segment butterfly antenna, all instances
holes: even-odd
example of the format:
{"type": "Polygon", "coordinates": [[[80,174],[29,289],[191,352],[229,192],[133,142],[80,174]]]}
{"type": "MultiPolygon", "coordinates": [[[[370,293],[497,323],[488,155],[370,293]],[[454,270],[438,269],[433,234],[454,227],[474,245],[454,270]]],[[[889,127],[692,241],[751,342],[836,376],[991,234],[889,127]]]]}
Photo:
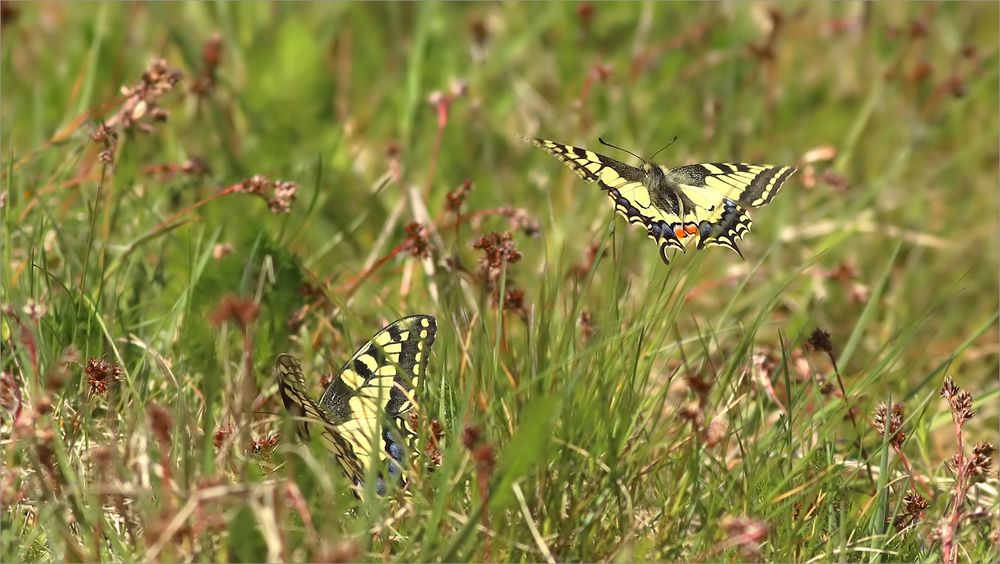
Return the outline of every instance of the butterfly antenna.
{"type": "Polygon", "coordinates": [[[644,163],[648,162],[644,158],[628,150],[618,146],[612,144],[607,142],[599,137],[599,142],[604,145],[627,153],[637,158],[644,163]]]}
{"type": "Polygon", "coordinates": [[[650,158],[651,161],[659,152],[661,152],[668,148],[676,141],[678,137],[674,136],[670,143],[660,149],[653,154],[650,158]]]}

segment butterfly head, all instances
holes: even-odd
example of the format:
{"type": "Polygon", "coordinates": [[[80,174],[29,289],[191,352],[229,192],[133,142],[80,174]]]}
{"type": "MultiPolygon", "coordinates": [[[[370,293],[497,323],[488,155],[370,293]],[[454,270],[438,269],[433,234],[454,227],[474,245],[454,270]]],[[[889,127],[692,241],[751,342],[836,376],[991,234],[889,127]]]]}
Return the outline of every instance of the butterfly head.
{"type": "Polygon", "coordinates": [[[651,163],[657,154],[669,147],[676,141],[677,137],[675,136],[670,143],[658,150],[648,159],[646,159],[628,150],[613,144],[606,142],[603,138],[599,138],[600,144],[620,150],[629,154],[637,158],[642,161],[641,171],[643,171],[648,187],[651,181],[655,181],[658,176],[662,176],[662,172],[661,168],[651,163]]]}

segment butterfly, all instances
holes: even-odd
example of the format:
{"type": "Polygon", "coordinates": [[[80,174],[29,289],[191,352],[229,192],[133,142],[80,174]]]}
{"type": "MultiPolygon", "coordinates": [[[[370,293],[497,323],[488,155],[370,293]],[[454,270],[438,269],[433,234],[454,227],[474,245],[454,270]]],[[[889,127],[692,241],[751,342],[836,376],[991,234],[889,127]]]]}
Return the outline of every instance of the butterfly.
{"type": "MultiPolygon", "coordinates": [[[[585,149],[538,138],[525,139],[555,156],[588,182],[597,182],[607,193],[616,211],[628,221],[645,227],[649,237],[658,243],[661,259],[668,264],[667,249],[675,248],[685,252],[685,246],[696,240],[699,251],[706,246],[720,246],[728,248],[743,256],[737,244],[750,230],[752,223],[746,210],[764,206],[772,200],[783,184],[797,169],[792,166],[779,166],[738,163],[703,163],[670,168],[645,162],[641,169],[585,149]]],[[[602,144],[614,147],[600,139],[602,144]]]]}
{"type": "Polygon", "coordinates": [[[375,491],[380,495],[385,494],[387,480],[394,479],[400,487],[406,485],[407,454],[414,452],[416,433],[411,415],[415,402],[414,395],[425,372],[430,349],[434,342],[437,329],[435,317],[428,315],[411,315],[395,321],[382,329],[356,351],[316,402],[305,393],[305,381],[301,363],[289,354],[279,354],[275,363],[275,375],[285,408],[295,418],[297,436],[309,441],[314,430],[318,430],[324,444],[334,456],[358,492],[364,488],[364,479],[369,472],[376,477],[375,491]]]}

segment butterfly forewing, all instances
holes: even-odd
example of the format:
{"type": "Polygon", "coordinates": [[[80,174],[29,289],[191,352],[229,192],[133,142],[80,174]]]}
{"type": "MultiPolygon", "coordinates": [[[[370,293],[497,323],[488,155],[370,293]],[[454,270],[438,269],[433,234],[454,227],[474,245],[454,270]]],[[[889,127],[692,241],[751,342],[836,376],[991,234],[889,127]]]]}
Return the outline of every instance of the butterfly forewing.
{"type": "Polygon", "coordinates": [[[548,140],[536,138],[524,138],[528,141],[548,152],[566,164],[584,180],[606,184],[610,187],[615,188],[628,181],[639,181],[643,179],[644,174],[641,169],[628,165],[617,160],[582,148],[558,143],[548,140]]]}
{"type": "Polygon", "coordinates": [[[657,242],[662,260],[668,264],[667,250],[673,248],[684,251],[686,245],[696,240],[699,250],[705,246],[721,246],[729,248],[742,256],[736,244],[749,231],[752,224],[746,209],[763,206],[770,202],[787,179],[796,171],[795,167],[732,163],[703,163],[672,168],[656,167],[636,168],[588,150],[541,139],[528,140],[557,157],[587,181],[596,182],[606,191],[616,211],[629,222],[644,225],[649,237],[657,242]]]}
{"type": "Polygon", "coordinates": [[[362,464],[351,445],[338,430],[326,412],[305,393],[304,374],[300,363],[292,355],[280,354],[276,361],[275,372],[281,397],[286,409],[295,419],[296,432],[301,440],[310,441],[311,434],[310,427],[317,429],[324,444],[334,455],[338,462],[354,485],[360,485],[364,474],[362,464]]]}

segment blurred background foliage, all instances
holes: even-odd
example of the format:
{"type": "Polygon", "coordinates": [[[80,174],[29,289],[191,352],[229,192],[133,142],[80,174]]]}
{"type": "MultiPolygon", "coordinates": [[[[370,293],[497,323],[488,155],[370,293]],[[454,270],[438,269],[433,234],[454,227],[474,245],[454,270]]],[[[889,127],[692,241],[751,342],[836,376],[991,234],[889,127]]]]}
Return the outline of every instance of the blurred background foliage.
{"type": "MultiPolygon", "coordinates": [[[[953,515],[951,472],[942,465],[957,448],[939,387],[946,373],[977,398],[965,441],[998,440],[998,9],[995,3],[2,3],[4,546],[5,559],[827,560],[866,552],[897,561],[942,557],[938,519],[953,515]],[[352,520],[355,504],[320,448],[260,460],[267,429],[278,425],[246,414],[280,413],[269,372],[274,355],[287,349],[326,377],[377,327],[405,313],[432,312],[440,320],[427,418],[441,418],[449,438],[441,471],[416,479],[415,509],[387,518],[387,502],[352,520]],[[755,213],[750,237],[741,246],[747,261],[721,249],[677,255],[668,267],[645,234],[615,218],[605,197],[520,138],[539,136],[600,151],[598,136],[645,156],[678,137],[657,159],[668,166],[723,160],[796,165],[800,167],[773,204],[755,213]],[[116,484],[133,484],[144,493],[123,495],[141,532],[98,533],[80,525],[110,519],[94,508],[114,504],[93,489],[93,445],[109,445],[119,466],[116,484]],[[162,59],[180,80],[155,102],[162,113],[139,115],[148,128],[123,126],[121,108],[151,60],[162,59]],[[171,530],[178,508],[206,481],[228,484],[225,512],[229,526],[171,530]],[[918,526],[898,533],[886,524],[903,511],[903,483],[886,484],[889,468],[921,483],[932,504],[918,526]],[[298,196],[286,215],[232,189],[254,175],[295,182],[298,196]],[[879,400],[907,407],[909,462],[869,422],[879,400]],[[510,232],[519,258],[505,261],[498,281],[470,245],[491,231],[510,232]],[[139,471],[129,461],[154,441],[156,403],[181,423],[159,448],[161,471],[139,471]],[[87,359],[105,357],[123,366],[121,387],[96,400],[87,359]],[[263,511],[258,485],[277,475],[294,510],[263,511]],[[35,435],[18,433],[19,404],[39,417],[35,435]],[[833,352],[805,344],[814,327],[830,333],[833,352]],[[715,447],[710,425],[728,420],[726,447],[715,447]],[[496,471],[469,432],[496,446],[496,471]],[[116,139],[93,142],[102,121],[110,123],[116,139]],[[840,484],[844,461],[868,457],[840,484]],[[493,479],[493,502],[477,486],[484,475],[493,479]],[[172,464],[180,485],[172,486],[161,472],[172,464]],[[235,443],[212,444],[236,428],[235,443]],[[101,499],[88,510],[75,505],[79,499],[101,499]],[[46,473],[48,451],[61,469],[46,473]]],[[[970,502],[990,509],[982,535],[966,526],[963,560],[996,559],[996,476],[991,495],[970,502]]]]}

